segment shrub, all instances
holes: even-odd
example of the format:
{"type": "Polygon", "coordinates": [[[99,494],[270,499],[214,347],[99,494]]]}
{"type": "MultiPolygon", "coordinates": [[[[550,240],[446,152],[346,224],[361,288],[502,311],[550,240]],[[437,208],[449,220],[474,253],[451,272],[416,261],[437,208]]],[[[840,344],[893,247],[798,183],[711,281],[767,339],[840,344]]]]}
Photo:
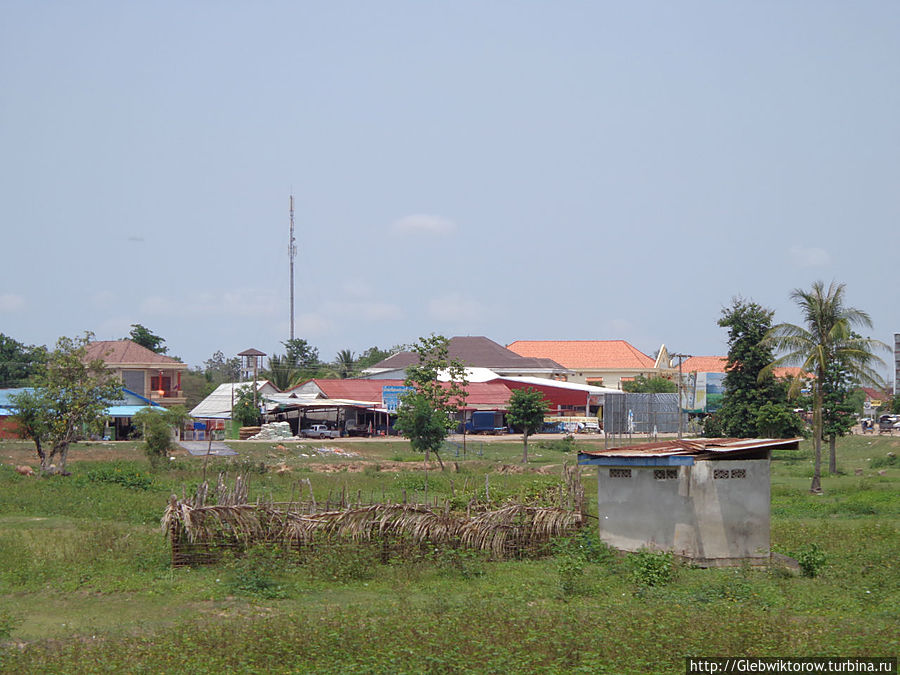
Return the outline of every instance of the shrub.
{"type": "Polygon", "coordinates": [[[360,542],[338,540],[331,542],[323,542],[316,545],[306,558],[305,562],[312,573],[321,579],[344,582],[356,580],[367,580],[373,577],[380,557],[378,553],[373,547],[360,542]]]}
{"type": "Polygon", "coordinates": [[[557,561],[558,587],[561,594],[565,597],[574,595],[577,591],[584,574],[585,562],[583,556],[568,554],[559,557],[557,561]]]}
{"type": "Polygon", "coordinates": [[[152,477],[131,467],[125,466],[117,465],[112,467],[104,467],[88,471],[87,476],[88,481],[96,483],[103,483],[116,484],[134,490],[147,490],[151,489],[153,481],[152,477]]]}
{"type": "Polygon", "coordinates": [[[481,576],[485,573],[484,564],[484,557],[482,552],[450,547],[434,548],[428,557],[432,560],[439,571],[446,575],[466,579],[471,579],[481,576]]]}
{"type": "Polygon", "coordinates": [[[870,460],[870,468],[874,469],[885,468],[900,466],[900,460],[896,454],[892,452],[883,457],[876,457],[870,460]]]}
{"type": "Polygon", "coordinates": [[[674,556],[670,553],[643,549],[629,556],[629,565],[631,569],[631,576],[632,582],[639,586],[661,586],[669,583],[674,577],[675,568],[674,563],[674,556]]]}
{"type": "Polygon", "coordinates": [[[817,544],[813,543],[800,549],[796,556],[802,575],[811,578],[816,577],[824,566],[827,560],[826,554],[819,548],[817,544]]]}
{"type": "Polygon", "coordinates": [[[287,562],[284,558],[279,548],[265,545],[258,545],[248,549],[240,556],[229,555],[225,564],[227,572],[226,584],[232,593],[236,595],[248,595],[268,599],[274,599],[288,597],[284,587],[275,580],[282,573],[287,562]]]}

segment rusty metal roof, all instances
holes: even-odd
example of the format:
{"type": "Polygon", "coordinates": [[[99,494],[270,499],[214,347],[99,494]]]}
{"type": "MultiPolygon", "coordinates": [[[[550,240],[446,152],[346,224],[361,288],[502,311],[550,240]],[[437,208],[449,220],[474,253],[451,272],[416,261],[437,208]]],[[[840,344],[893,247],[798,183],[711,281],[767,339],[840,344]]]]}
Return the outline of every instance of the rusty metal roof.
{"type": "Polygon", "coordinates": [[[800,438],[780,439],[703,438],[698,439],[680,440],[676,439],[598,450],[579,451],[579,455],[593,457],[668,457],[675,456],[714,457],[718,455],[746,452],[756,450],[789,449],[798,449],[800,438]]]}

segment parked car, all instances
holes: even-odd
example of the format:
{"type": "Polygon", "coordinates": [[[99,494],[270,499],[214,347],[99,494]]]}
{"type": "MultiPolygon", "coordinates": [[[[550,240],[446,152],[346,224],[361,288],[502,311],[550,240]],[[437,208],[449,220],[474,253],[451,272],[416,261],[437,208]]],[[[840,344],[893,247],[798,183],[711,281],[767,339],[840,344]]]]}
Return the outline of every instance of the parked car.
{"type": "Polygon", "coordinates": [[[315,424],[308,428],[300,431],[300,437],[325,439],[326,438],[340,438],[340,432],[336,430],[330,429],[325,424],[315,424]]]}

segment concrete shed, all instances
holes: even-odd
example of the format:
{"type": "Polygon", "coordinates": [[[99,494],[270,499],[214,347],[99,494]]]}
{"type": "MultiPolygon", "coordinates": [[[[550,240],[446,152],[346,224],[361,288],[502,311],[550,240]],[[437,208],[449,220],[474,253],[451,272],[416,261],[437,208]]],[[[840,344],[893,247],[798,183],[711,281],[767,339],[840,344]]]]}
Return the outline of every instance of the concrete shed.
{"type": "Polygon", "coordinates": [[[799,439],[711,439],[675,440],[579,453],[578,464],[597,466],[599,532],[601,539],[621,551],[636,551],[644,548],[671,552],[704,567],[767,563],[770,556],[770,462],[772,449],[798,449],[799,439]]]}

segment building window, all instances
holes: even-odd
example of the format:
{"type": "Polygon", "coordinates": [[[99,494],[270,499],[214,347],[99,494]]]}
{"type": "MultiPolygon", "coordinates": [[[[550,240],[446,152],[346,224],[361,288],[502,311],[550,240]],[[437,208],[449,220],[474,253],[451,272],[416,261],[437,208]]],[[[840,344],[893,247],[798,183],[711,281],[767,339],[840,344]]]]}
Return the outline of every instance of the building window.
{"type": "Polygon", "coordinates": [[[732,469],[730,473],[730,479],[746,479],[746,469],[732,469]]]}
{"type": "Polygon", "coordinates": [[[631,478],[631,469],[611,468],[609,470],[609,478],[631,478]]]}
{"type": "Polygon", "coordinates": [[[671,468],[667,468],[665,469],[654,469],[653,475],[655,480],[668,480],[677,479],[678,475],[677,469],[671,468]]]}
{"type": "Polygon", "coordinates": [[[715,469],[713,473],[713,479],[728,479],[730,475],[729,470],[725,469],[715,469]]]}

